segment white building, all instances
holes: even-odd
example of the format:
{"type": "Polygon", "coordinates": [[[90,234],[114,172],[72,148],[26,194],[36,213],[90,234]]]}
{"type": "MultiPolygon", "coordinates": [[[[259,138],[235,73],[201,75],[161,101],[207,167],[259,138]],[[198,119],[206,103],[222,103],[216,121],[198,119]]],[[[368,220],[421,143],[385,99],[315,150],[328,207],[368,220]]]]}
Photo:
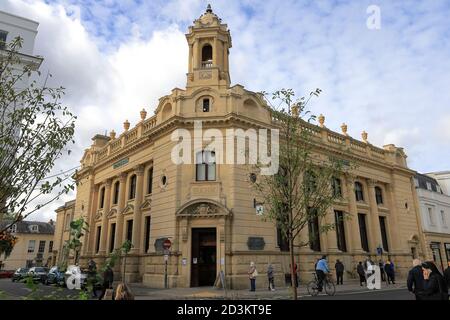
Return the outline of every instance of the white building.
{"type": "Polygon", "coordinates": [[[419,201],[422,227],[424,235],[424,239],[426,244],[427,256],[435,261],[438,268],[445,269],[450,258],[450,195],[445,192],[443,186],[440,185],[436,179],[428,175],[418,174],[415,178],[416,188],[419,201]]]}
{"type": "Polygon", "coordinates": [[[450,195],[450,171],[444,171],[440,172],[428,173],[427,175],[432,177],[436,179],[442,189],[442,190],[445,194],[450,195]]]}
{"type": "MultiPolygon", "coordinates": [[[[8,55],[8,44],[17,37],[20,36],[23,40],[22,46],[19,51],[19,64],[12,66],[14,72],[21,74],[24,66],[26,65],[30,66],[33,70],[37,70],[40,66],[43,60],[42,57],[34,55],[34,51],[35,39],[38,31],[37,30],[39,23],[31,20],[2,11],[0,11],[0,59],[8,55]]],[[[28,77],[24,77],[15,85],[15,89],[18,90],[28,87],[29,81],[28,77]]],[[[0,222],[2,219],[3,213],[1,208],[5,205],[0,203],[0,222]]],[[[5,121],[6,117],[4,113],[1,121],[5,121]]]]}
{"type": "MultiPolygon", "coordinates": [[[[22,47],[19,51],[20,55],[19,56],[21,63],[29,65],[35,70],[39,68],[43,60],[42,57],[34,55],[34,50],[35,40],[39,23],[26,18],[20,17],[0,10],[0,56],[3,56],[7,54],[8,44],[17,37],[20,36],[23,40],[22,47]]],[[[18,88],[23,87],[27,85],[27,78],[22,83],[18,84],[18,88]]]]}

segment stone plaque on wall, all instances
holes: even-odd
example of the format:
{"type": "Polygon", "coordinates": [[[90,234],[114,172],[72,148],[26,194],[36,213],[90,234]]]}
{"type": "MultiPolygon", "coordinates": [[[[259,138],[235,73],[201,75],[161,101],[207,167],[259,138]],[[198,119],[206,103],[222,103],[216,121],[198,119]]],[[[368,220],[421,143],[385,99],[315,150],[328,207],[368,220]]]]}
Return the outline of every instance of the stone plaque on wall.
{"type": "Polygon", "coordinates": [[[168,240],[168,238],[160,238],[158,239],[155,240],[154,248],[155,246],[155,251],[160,253],[161,252],[165,251],[164,250],[163,244],[165,240],[168,240]]]}
{"type": "Polygon", "coordinates": [[[209,185],[207,186],[205,185],[191,186],[191,196],[195,197],[212,196],[218,196],[219,194],[219,186],[217,185],[209,185]]]}
{"type": "Polygon", "coordinates": [[[265,244],[264,238],[262,237],[249,237],[247,243],[249,250],[264,250],[265,244]]]}

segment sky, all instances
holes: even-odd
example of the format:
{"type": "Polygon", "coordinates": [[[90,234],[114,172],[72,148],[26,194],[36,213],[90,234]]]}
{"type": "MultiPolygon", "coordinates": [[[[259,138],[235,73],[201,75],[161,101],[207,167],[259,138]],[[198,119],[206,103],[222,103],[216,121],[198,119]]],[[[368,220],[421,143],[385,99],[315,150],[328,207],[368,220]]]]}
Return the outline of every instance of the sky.
{"type": "MultiPolygon", "coordinates": [[[[255,1],[210,0],[213,10],[230,28],[233,44],[230,54],[231,83],[244,85],[248,90],[272,92],[281,88],[293,88],[298,95],[306,95],[317,88],[323,89],[322,95],[308,106],[313,113],[325,115],[327,128],[340,132],[341,123],[346,122],[350,136],[360,139],[362,130],[368,131],[370,143],[379,146],[392,143],[406,149],[409,167],[423,173],[450,169],[450,26],[450,2],[445,0],[412,1],[390,0],[313,0],[255,1]],[[379,23],[367,25],[375,17],[379,23]],[[372,9],[374,5],[379,9],[377,16],[372,9]]],[[[89,148],[93,135],[114,129],[119,135],[127,118],[133,126],[139,119],[139,111],[144,107],[152,114],[160,97],[168,95],[174,87],[185,88],[188,51],[185,34],[189,25],[204,12],[208,1],[198,0],[44,0],[0,0],[0,9],[40,22],[34,53],[45,58],[41,71],[53,75],[50,85],[66,87],[66,94],[63,101],[77,115],[75,143],[71,155],[58,159],[53,174],[79,166],[84,149],[89,148]]],[[[47,220],[55,217],[54,209],[76,196],[72,192],[31,216],[32,220],[47,220]]]]}

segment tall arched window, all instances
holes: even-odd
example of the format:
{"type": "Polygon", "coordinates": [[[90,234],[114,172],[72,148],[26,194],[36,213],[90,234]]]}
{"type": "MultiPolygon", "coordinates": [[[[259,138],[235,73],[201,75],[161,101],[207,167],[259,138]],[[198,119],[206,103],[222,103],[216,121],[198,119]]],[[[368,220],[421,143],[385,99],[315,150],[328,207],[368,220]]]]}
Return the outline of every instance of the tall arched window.
{"type": "Polygon", "coordinates": [[[114,190],[113,203],[114,205],[118,204],[119,196],[120,183],[118,180],[114,185],[114,190]]]}
{"type": "Polygon", "coordinates": [[[132,175],[130,179],[129,199],[135,199],[136,193],[136,175],[132,175]]]}
{"type": "Polygon", "coordinates": [[[362,184],[359,182],[355,182],[355,193],[356,201],[364,201],[363,188],[362,184]]]}
{"type": "Polygon", "coordinates": [[[317,181],[316,183],[317,177],[313,171],[309,170],[305,172],[304,177],[304,185],[309,193],[315,192],[317,188],[317,181]]]}
{"type": "Polygon", "coordinates": [[[383,204],[383,198],[382,189],[380,187],[376,186],[375,188],[375,192],[376,200],[377,204],[383,204]]]}
{"type": "Polygon", "coordinates": [[[207,44],[202,48],[202,67],[207,68],[212,67],[212,62],[213,50],[211,45],[207,44]]]}
{"type": "Polygon", "coordinates": [[[105,187],[102,187],[100,191],[100,197],[99,208],[102,209],[103,209],[104,205],[105,191],[105,187]]]}
{"type": "Polygon", "coordinates": [[[332,185],[333,195],[336,197],[342,197],[342,195],[341,180],[339,178],[333,177],[332,181],[332,185]]]}
{"type": "Polygon", "coordinates": [[[147,189],[147,194],[152,194],[153,175],[153,167],[152,167],[148,170],[148,174],[147,189]]]}
{"type": "Polygon", "coordinates": [[[196,181],[216,181],[216,168],[215,151],[202,151],[197,153],[196,157],[196,181]]]}

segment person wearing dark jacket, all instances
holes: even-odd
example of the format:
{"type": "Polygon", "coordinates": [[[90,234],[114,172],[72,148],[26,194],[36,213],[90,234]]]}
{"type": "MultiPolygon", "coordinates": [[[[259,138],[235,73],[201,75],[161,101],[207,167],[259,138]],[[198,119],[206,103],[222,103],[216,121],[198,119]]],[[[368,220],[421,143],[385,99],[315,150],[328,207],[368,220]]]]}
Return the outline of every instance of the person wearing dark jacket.
{"type": "Polygon", "coordinates": [[[388,260],[385,265],[385,267],[384,267],[387,278],[387,279],[389,285],[392,281],[392,284],[395,284],[395,272],[393,263],[389,260],[388,260]]]}
{"type": "Polygon", "coordinates": [[[362,262],[358,262],[360,263],[357,266],[357,272],[359,276],[360,280],[360,286],[363,286],[363,283],[365,283],[367,284],[365,271],[364,269],[364,265],[363,267],[362,262]]]}
{"type": "Polygon", "coordinates": [[[101,296],[100,295],[99,300],[102,300],[105,295],[107,289],[112,289],[112,287],[114,278],[114,274],[112,269],[110,265],[108,264],[106,267],[105,271],[103,273],[103,288],[101,296]]]}
{"type": "Polygon", "coordinates": [[[343,284],[343,280],[344,268],[345,270],[343,263],[339,260],[337,260],[335,266],[336,273],[337,285],[341,284],[342,286],[343,284]]]}
{"type": "Polygon", "coordinates": [[[447,284],[447,286],[450,290],[450,261],[448,261],[448,265],[447,269],[444,272],[444,278],[447,284]]]}
{"type": "Polygon", "coordinates": [[[423,273],[421,265],[421,261],[417,259],[416,258],[413,262],[413,268],[409,271],[407,281],[407,287],[409,291],[410,292],[415,294],[416,300],[422,300],[423,296],[424,284],[424,280],[423,273]]]}
{"type": "Polygon", "coordinates": [[[424,279],[424,285],[423,296],[425,300],[443,300],[448,301],[448,290],[447,285],[443,277],[437,268],[434,263],[429,261],[422,264],[422,267],[424,279]]]}

